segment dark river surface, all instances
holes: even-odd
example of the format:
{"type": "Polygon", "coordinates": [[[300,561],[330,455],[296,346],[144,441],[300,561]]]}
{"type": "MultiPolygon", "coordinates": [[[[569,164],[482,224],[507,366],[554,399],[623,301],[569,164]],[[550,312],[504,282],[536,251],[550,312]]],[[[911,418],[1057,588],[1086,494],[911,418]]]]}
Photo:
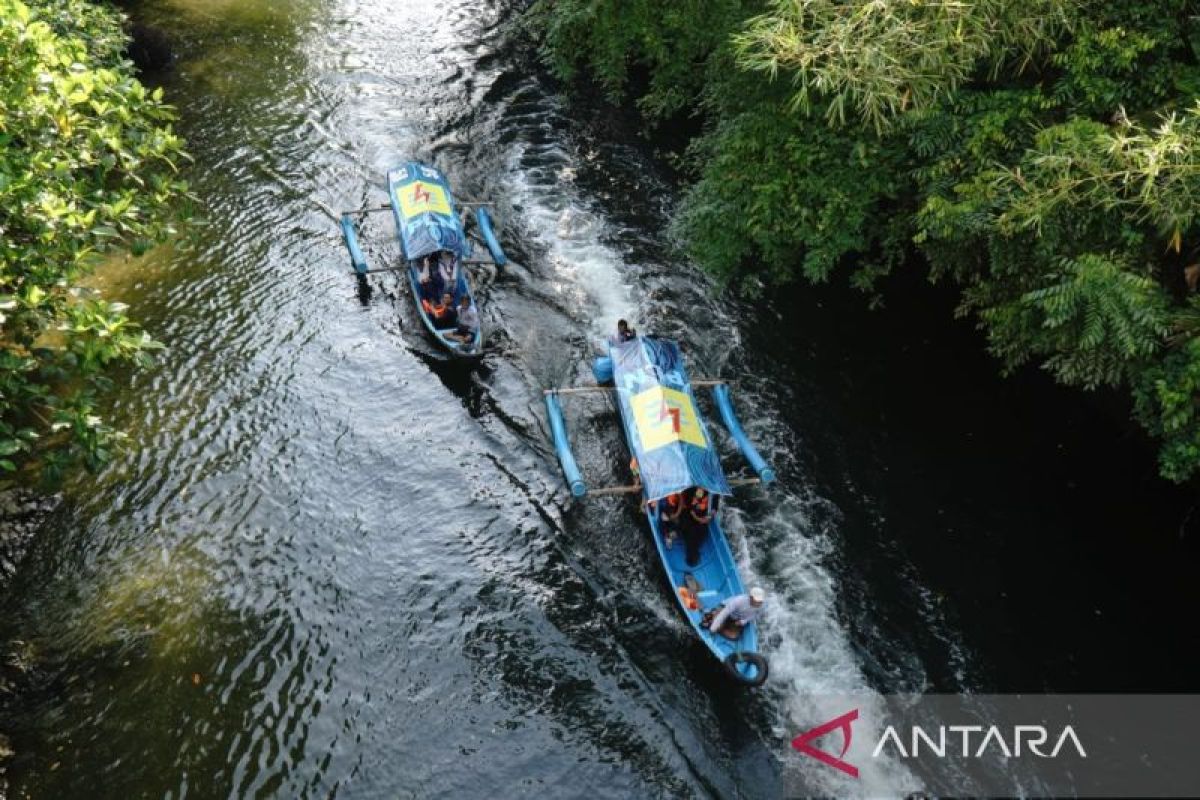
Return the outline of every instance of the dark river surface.
{"type": "MultiPolygon", "coordinates": [[[[789,752],[789,739],[815,722],[812,697],[836,692],[1193,691],[1197,589],[1191,497],[1155,479],[1152,452],[1108,414],[1032,372],[1002,381],[969,325],[950,322],[950,301],[915,280],[898,279],[883,312],[842,288],[791,289],[755,305],[722,296],[683,259],[663,231],[676,191],[646,147],[560,97],[520,39],[509,2],[158,0],[143,10],[176,38],[181,58],[163,81],[196,162],[190,173],[206,219],[191,241],[106,268],[96,285],[126,303],[166,349],[154,367],[131,375],[112,401],[111,418],[132,437],[127,450],[104,474],[75,479],[4,601],[0,637],[23,642],[37,669],[5,723],[17,754],[9,768],[12,796],[36,798],[403,797],[775,797],[834,791],[820,765],[789,752]],[[590,345],[620,317],[682,341],[693,374],[732,378],[741,418],[783,480],[769,492],[746,490],[725,511],[744,575],[770,591],[764,630],[772,680],[753,694],[731,686],[685,628],[633,506],[612,499],[570,504],[546,436],[541,389],[586,381],[590,345]],[[360,294],[329,211],[383,201],[383,172],[408,157],[441,165],[461,197],[492,197],[513,267],[478,279],[489,340],[481,368],[467,372],[434,359],[396,275],[372,276],[369,298],[360,294]]],[[[625,481],[623,442],[604,403],[580,398],[569,413],[582,467],[593,485],[625,481]]],[[[384,220],[373,219],[363,234],[368,260],[381,267],[397,253],[384,220]]]]}

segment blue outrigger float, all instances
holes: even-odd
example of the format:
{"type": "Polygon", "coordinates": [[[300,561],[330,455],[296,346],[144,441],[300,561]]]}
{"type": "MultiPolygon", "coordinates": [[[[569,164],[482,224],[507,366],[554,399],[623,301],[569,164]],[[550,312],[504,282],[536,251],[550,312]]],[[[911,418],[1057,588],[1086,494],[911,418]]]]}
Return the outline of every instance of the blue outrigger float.
{"type": "Polygon", "coordinates": [[[467,215],[459,216],[445,176],[434,167],[414,162],[407,162],[387,172],[388,205],[341,213],[340,225],[355,273],[362,278],[369,274],[405,270],[417,312],[429,334],[454,358],[479,358],[482,354],[483,330],[481,325],[470,340],[464,341],[454,338],[454,327],[440,327],[423,305],[423,299],[435,302],[440,298],[423,298],[419,282],[424,258],[449,253],[453,263],[454,279],[443,288],[452,295],[456,307],[465,294],[475,306],[475,300],[465,267],[469,264],[491,263],[502,268],[507,260],[496,236],[485,203],[472,202],[461,204],[475,207],[475,220],[484,245],[491,255],[491,262],[471,259],[472,247],[464,226],[467,215]],[[392,210],[404,264],[400,266],[369,269],[357,239],[354,216],[388,210],[392,210]]]}
{"type": "Polygon", "coordinates": [[[718,516],[714,515],[699,548],[699,562],[688,567],[682,542],[669,547],[663,538],[657,501],[692,488],[704,488],[713,496],[731,496],[733,485],[772,482],[776,476],[746,436],[734,412],[727,383],[720,381],[690,381],[678,347],[673,341],[642,336],[626,342],[608,344],[608,357],[598,357],[593,366],[598,386],[545,390],[545,402],[555,447],[572,494],[576,497],[640,492],[655,547],[680,607],[695,633],[736,681],[756,687],[766,681],[769,666],[759,651],[756,623],[749,623],[736,641],[711,632],[702,622],[705,613],[746,592],[718,516]],[[588,490],[571,451],[559,397],[583,392],[607,392],[614,395],[628,446],[639,467],[640,483],[635,486],[588,490]],[[725,476],[692,391],[693,385],[711,385],[716,406],[728,431],[758,478],[730,481],[725,476]]]}

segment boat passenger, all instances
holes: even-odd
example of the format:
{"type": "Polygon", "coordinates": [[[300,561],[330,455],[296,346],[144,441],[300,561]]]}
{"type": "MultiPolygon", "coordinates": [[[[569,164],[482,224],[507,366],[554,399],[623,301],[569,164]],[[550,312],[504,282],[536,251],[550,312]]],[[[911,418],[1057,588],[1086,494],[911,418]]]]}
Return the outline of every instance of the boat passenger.
{"type": "Polygon", "coordinates": [[[421,297],[423,302],[428,301],[432,304],[443,292],[445,288],[445,282],[441,275],[434,269],[431,257],[427,255],[423,260],[421,269],[418,273],[418,283],[421,297]]]}
{"type": "Polygon", "coordinates": [[[674,493],[662,498],[661,502],[650,501],[649,505],[652,509],[659,511],[660,524],[665,546],[671,549],[677,536],[677,526],[684,509],[683,499],[681,493],[674,493]]]}
{"type": "Polygon", "coordinates": [[[443,287],[448,291],[456,292],[458,285],[457,261],[453,254],[449,251],[444,250],[439,253],[437,261],[437,273],[442,282],[443,287]]]}
{"type": "Polygon", "coordinates": [[[442,329],[455,326],[457,322],[457,315],[453,302],[453,295],[447,291],[442,294],[442,300],[436,304],[426,300],[422,300],[422,305],[434,324],[435,328],[442,329]]]}
{"type": "Polygon", "coordinates": [[[706,613],[702,619],[702,624],[708,627],[709,631],[732,640],[739,639],[745,627],[756,620],[761,612],[765,599],[765,591],[759,587],[753,587],[748,594],[742,594],[732,597],[722,605],[706,613]]]}
{"type": "Polygon", "coordinates": [[[624,319],[620,319],[617,324],[617,333],[610,339],[614,344],[618,344],[630,341],[637,337],[636,330],[629,326],[628,322],[624,319]]]}
{"type": "Polygon", "coordinates": [[[717,509],[717,498],[710,496],[706,490],[699,486],[685,495],[684,502],[686,513],[680,515],[679,521],[686,549],[686,562],[688,566],[695,566],[699,561],[699,549],[717,509]]]}
{"type": "Polygon", "coordinates": [[[470,296],[465,293],[460,297],[460,303],[457,313],[457,327],[453,333],[448,334],[448,336],[466,343],[473,342],[480,326],[479,314],[476,308],[471,302],[470,296]]]}

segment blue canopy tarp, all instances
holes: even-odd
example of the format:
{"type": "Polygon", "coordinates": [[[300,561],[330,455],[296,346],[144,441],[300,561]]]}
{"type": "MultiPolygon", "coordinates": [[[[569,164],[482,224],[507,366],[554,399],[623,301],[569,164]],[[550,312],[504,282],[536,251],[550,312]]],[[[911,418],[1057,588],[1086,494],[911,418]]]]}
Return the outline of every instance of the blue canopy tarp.
{"type": "Polygon", "coordinates": [[[447,250],[462,258],[470,255],[470,247],[456,213],[449,186],[443,174],[435,168],[414,162],[408,162],[388,172],[387,177],[389,195],[405,257],[414,260],[441,250],[447,250]]]}
{"type": "Polygon", "coordinates": [[[702,487],[714,494],[729,495],[731,491],[703,420],[698,411],[678,345],[668,340],[640,337],[627,342],[610,344],[614,381],[630,446],[637,461],[644,490],[648,499],[658,499],[691,487],[702,487]]]}

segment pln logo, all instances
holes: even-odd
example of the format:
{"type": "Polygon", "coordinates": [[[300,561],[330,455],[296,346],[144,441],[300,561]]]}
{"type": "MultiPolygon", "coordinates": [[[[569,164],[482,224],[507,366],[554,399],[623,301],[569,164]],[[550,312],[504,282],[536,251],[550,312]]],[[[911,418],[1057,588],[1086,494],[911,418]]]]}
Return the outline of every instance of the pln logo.
{"type": "Polygon", "coordinates": [[[792,748],[854,778],[860,777],[858,768],[843,759],[852,744],[852,723],[858,719],[859,711],[855,709],[799,735],[792,740],[792,748]],[[814,746],[812,742],[838,730],[842,731],[842,745],[840,753],[836,756],[814,746]]]}
{"type": "Polygon", "coordinates": [[[415,184],[412,196],[412,203],[427,203],[432,199],[429,191],[425,189],[423,185],[419,182],[415,184]]]}

